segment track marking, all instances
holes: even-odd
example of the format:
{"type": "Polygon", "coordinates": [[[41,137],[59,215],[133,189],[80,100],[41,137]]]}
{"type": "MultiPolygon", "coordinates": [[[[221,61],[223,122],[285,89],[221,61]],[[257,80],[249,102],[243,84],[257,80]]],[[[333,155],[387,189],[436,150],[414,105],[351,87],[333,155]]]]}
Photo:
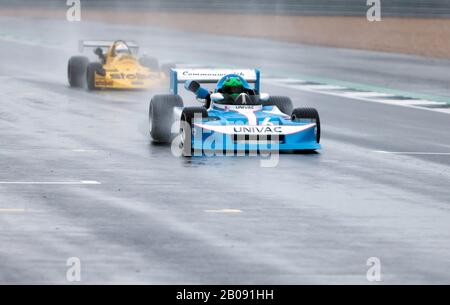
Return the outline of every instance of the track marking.
{"type": "Polygon", "coordinates": [[[317,82],[317,83],[299,79],[290,79],[270,78],[265,80],[265,81],[284,87],[297,90],[347,98],[358,100],[406,107],[450,114],[450,103],[443,101],[437,101],[429,99],[408,96],[406,95],[390,93],[379,92],[367,90],[357,90],[342,86],[325,84],[317,82]]]}
{"type": "Polygon", "coordinates": [[[239,209],[219,209],[217,210],[206,210],[203,212],[212,213],[239,213],[243,212],[239,209]]]}
{"type": "Polygon", "coordinates": [[[307,84],[303,85],[302,86],[308,89],[323,90],[340,90],[345,89],[345,87],[330,85],[305,85],[307,84]]]}
{"type": "Polygon", "coordinates": [[[21,208],[0,208],[0,213],[20,213],[25,212],[25,209],[21,208]]]}
{"type": "Polygon", "coordinates": [[[384,151],[374,151],[375,153],[388,154],[408,155],[450,155],[450,152],[402,152],[384,151]]]}
{"type": "Polygon", "coordinates": [[[0,184],[8,184],[27,185],[97,185],[101,184],[101,183],[97,181],[83,180],[81,181],[0,181],[0,184]]]}
{"type": "Polygon", "coordinates": [[[380,98],[392,96],[390,95],[385,93],[371,92],[350,92],[346,91],[348,92],[343,92],[343,95],[352,98],[380,98]]]}
{"type": "Polygon", "coordinates": [[[407,100],[401,99],[385,99],[381,98],[377,102],[388,104],[397,105],[403,106],[401,105],[410,106],[437,106],[441,105],[443,106],[448,105],[445,103],[426,100],[416,99],[407,100]]]}
{"type": "Polygon", "coordinates": [[[450,114],[450,108],[437,108],[433,109],[428,109],[430,110],[443,113],[450,114]]]}
{"type": "Polygon", "coordinates": [[[83,149],[74,149],[71,151],[76,152],[97,152],[97,150],[83,149]]]}

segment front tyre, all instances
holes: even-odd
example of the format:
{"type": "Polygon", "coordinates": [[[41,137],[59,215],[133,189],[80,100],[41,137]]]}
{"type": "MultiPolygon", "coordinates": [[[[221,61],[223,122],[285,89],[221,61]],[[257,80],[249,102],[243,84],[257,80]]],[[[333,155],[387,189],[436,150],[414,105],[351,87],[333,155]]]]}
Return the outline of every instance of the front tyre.
{"type": "Polygon", "coordinates": [[[205,107],[188,107],[183,109],[181,116],[180,125],[180,148],[182,148],[182,155],[185,157],[189,157],[193,155],[194,151],[192,144],[192,124],[194,119],[208,118],[208,113],[205,107]]]}
{"type": "Polygon", "coordinates": [[[171,128],[174,121],[174,114],[173,112],[175,107],[183,107],[183,103],[182,98],[178,95],[156,95],[150,100],[149,111],[149,128],[150,134],[154,142],[165,143],[169,143],[173,139],[173,135],[171,131],[171,128]]]}
{"type": "Polygon", "coordinates": [[[321,127],[320,118],[318,112],[315,108],[295,108],[292,112],[292,113],[291,117],[292,121],[301,122],[312,122],[316,123],[316,139],[317,143],[320,143],[321,131],[321,127]]]}
{"type": "Polygon", "coordinates": [[[264,102],[263,101],[263,106],[275,106],[282,112],[288,115],[292,113],[293,105],[291,100],[289,97],[281,96],[271,96],[269,100],[264,102]]]}
{"type": "Polygon", "coordinates": [[[74,56],[69,59],[68,64],[68,81],[70,86],[75,88],[79,88],[84,87],[86,70],[87,70],[87,66],[89,65],[89,60],[87,57],[81,56],[74,56]]]}
{"type": "Polygon", "coordinates": [[[96,87],[95,82],[95,75],[96,73],[100,74],[104,74],[103,64],[97,62],[93,62],[88,65],[86,73],[86,78],[87,86],[88,90],[93,91],[91,90],[96,90],[100,89],[96,87]]]}

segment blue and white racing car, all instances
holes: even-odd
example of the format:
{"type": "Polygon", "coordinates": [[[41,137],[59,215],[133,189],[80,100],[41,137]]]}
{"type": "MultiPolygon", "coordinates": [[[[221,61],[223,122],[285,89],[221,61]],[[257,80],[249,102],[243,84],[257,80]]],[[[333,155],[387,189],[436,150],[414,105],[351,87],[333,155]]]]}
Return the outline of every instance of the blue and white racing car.
{"type": "Polygon", "coordinates": [[[152,139],[156,142],[170,142],[176,140],[184,156],[202,155],[206,152],[213,151],[217,153],[244,151],[281,151],[314,150],[320,149],[320,121],[318,111],[313,108],[293,108],[292,102],[289,97],[273,96],[260,92],[260,70],[221,70],[199,69],[171,69],[171,95],[157,95],[152,98],[149,108],[149,126],[152,139]],[[197,100],[201,101],[203,105],[199,107],[184,107],[183,101],[178,92],[179,83],[184,83],[184,87],[196,95],[197,100]],[[208,84],[215,84],[214,88],[209,89],[201,85],[208,84]]]}

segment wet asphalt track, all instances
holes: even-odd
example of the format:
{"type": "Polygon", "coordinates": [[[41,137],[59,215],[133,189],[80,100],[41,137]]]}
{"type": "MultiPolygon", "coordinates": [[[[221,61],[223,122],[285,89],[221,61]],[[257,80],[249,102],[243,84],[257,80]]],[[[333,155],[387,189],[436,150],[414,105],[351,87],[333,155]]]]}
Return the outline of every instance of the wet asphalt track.
{"type": "Polygon", "coordinates": [[[281,155],[278,165],[272,168],[261,167],[260,157],[226,157],[183,159],[172,156],[169,147],[150,144],[147,132],[147,108],[152,92],[90,92],[69,89],[66,79],[66,61],[76,52],[77,40],[83,38],[127,38],[139,40],[145,50],[161,59],[213,65],[260,66],[265,74],[278,75],[302,73],[399,89],[450,96],[448,75],[449,61],[362,51],[342,50],[228,37],[217,37],[188,33],[93,23],[70,24],[65,22],[24,20],[2,17],[0,43],[0,283],[66,283],[66,258],[79,257],[82,261],[82,283],[170,283],[237,284],[366,283],[366,259],[378,256],[382,264],[383,283],[450,283],[450,114],[378,104],[264,85],[264,91],[291,96],[296,106],[308,105],[318,108],[323,124],[323,150],[317,154],[281,155]],[[428,152],[433,154],[385,154],[378,150],[397,152],[428,152]],[[22,182],[53,182],[49,184],[31,184],[22,182]],[[224,209],[232,209],[227,213],[217,213],[224,209]]]}

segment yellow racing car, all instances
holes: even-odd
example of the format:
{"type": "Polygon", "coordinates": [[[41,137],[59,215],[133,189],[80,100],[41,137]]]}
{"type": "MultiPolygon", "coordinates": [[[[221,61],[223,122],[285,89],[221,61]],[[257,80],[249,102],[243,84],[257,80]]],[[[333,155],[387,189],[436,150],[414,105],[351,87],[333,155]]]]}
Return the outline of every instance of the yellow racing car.
{"type": "Polygon", "coordinates": [[[94,48],[94,54],[98,57],[98,61],[92,62],[85,56],[74,56],[69,59],[68,66],[68,80],[71,87],[87,87],[88,90],[96,90],[104,88],[117,89],[146,89],[160,85],[163,81],[167,81],[170,69],[174,67],[174,64],[159,65],[158,60],[147,56],[137,57],[139,46],[134,42],[118,40],[116,41],[80,41],[80,51],[83,52],[85,48],[94,48]]]}

